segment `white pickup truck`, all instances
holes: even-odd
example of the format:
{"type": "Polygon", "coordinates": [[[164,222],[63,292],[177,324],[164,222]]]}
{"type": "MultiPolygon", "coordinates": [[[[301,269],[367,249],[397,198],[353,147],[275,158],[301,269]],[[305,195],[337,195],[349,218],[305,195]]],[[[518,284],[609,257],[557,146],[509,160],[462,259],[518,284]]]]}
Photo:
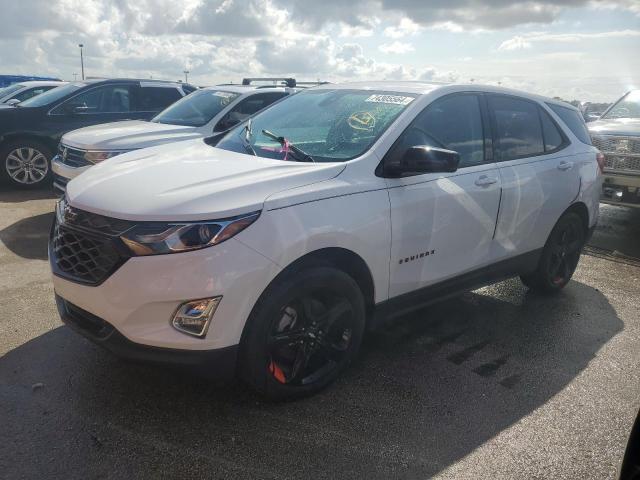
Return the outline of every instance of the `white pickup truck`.
{"type": "Polygon", "coordinates": [[[603,188],[601,199],[603,203],[615,204],[630,207],[640,208],[640,90],[634,90],[627,93],[616,102],[597,120],[588,124],[593,143],[605,156],[603,188]]]}

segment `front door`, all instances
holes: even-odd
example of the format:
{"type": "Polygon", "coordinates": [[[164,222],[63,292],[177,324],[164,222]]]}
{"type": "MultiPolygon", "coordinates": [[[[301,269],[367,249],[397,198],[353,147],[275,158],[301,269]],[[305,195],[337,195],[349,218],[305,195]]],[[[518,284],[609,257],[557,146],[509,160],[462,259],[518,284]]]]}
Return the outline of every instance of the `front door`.
{"type": "Polygon", "coordinates": [[[52,110],[46,119],[51,125],[51,131],[55,131],[60,136],[69,131],[88,126],[126,119],[136,118],[136,114],[133,110],[131,88],[130,84],[106,84],[85,91],[67,100],[52,110]]]}
{"type": "Polygon", "coordinates": [[[410,146],[427,145],[457,151],[461,158],[458,170],[452,173],[423,174],[409,177],[387,179],[391,208],[392,238],[390,266],[390,298],[472,271],[487,264],[500,201],[500,177],[496,166],[486,154],[485,141],[489,136],[483,127],[483,116],[481,112],[481,96],[469,93],[448,95],[436,100],[425,109],[403,133],[388,154],[401,155],[410,146]]]}

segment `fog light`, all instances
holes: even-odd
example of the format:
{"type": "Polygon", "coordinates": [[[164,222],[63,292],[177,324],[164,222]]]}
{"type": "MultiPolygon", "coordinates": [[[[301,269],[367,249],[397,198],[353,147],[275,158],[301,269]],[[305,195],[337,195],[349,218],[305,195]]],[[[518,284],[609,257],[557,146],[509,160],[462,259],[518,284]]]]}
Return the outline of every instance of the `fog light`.
{"type": "Polygon", "coordinates": [[[180,305],[173,317],[172,322],[173,327],[183,333],[202,338],[206,335],[210,322],[222,297],[215,297],[189,301],[180,305]]]}

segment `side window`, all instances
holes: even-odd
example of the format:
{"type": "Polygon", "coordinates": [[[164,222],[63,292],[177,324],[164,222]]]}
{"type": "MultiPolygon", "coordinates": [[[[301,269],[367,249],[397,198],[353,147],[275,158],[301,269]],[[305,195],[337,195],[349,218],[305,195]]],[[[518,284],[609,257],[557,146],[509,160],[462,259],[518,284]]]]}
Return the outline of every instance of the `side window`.
{"type": "Polygon", "coordinates": [[[541,124],[537,105],[530,101],[504,96],[489,96],[489,105],[494,114],[496,126],[497,148],[497,161],[503,161],[544,154],[545,150],[541,124]]]}
{"type": "Polygon", "coordinates": [[[390,154],[394,156],[402,156],[406,150],[414,146],[426,145],[455,151],[460,154],[459,168],[482,164],[484,160],[484,137],[480,105],[477,95],[469,94],[448,95],[432,103],[421,112],[395,143],[390,154]]]}
{"type": "Polygon", "coordinates": [[[559,130],[557,126],[546,111],[541,108],[539,109],[540,119],[542,124],[544,143],[545,151],[548,152],[553,151],[561,147],[565,143],[565,138],[559,130]]]}
{"type": "Polygon", "coordinates": [[[21,92],[12,98],[14,98],[20,101],[23,101],[38,95],[54,87],[36,87],[31,89],[21,92]]]}
{"type": "Polygon", "coordinates": [[[182,96],[176,87],[141,87],[138,91],[138,98],[136,111],[151,112],[160,111],[180,99],[182,96]]]}
{"type": "Polygon", "coordinates": [[[98,113],[110,113],[127,112],[131,111],[130,104],[130,87],[126,85],[105,85],[103,86],[91,89],[70,99],[55,110],[53,113],[62,113],[69,112],[89,114],[98,113]]]}
{"type": "Polygon", "coordinates": [[[223,131],[243,121],[255,113],[288,94],[284,92],[267,92],[258,94],[252,95],[242,100],[231,109],[218,123],[214,128],[214,131],[223,131]]]}
{"type": "Polygon", "coordinates": [[[586,144],[590,145],[592,144],[590,136],[582,115],[576,110],[558,105],[554,104],[547,104],[560,118],[580,141],[586,144]]]}

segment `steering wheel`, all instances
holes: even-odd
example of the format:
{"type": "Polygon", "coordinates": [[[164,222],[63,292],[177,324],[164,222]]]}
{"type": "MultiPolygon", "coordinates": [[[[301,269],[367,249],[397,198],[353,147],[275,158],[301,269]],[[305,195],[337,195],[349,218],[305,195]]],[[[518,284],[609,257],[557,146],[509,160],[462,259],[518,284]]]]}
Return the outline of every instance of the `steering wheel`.
{"type": "Polygon", "coordinates": [[[348,142],[350,140],[347,137],[346,132],[352,133],[350,132],[354,131],[349,126],[347,122],[348,117],[342,117],[335,123],[330,128],[326,138],[326,147],[328,152],[333,152],[341,145],[348,142]]]}

